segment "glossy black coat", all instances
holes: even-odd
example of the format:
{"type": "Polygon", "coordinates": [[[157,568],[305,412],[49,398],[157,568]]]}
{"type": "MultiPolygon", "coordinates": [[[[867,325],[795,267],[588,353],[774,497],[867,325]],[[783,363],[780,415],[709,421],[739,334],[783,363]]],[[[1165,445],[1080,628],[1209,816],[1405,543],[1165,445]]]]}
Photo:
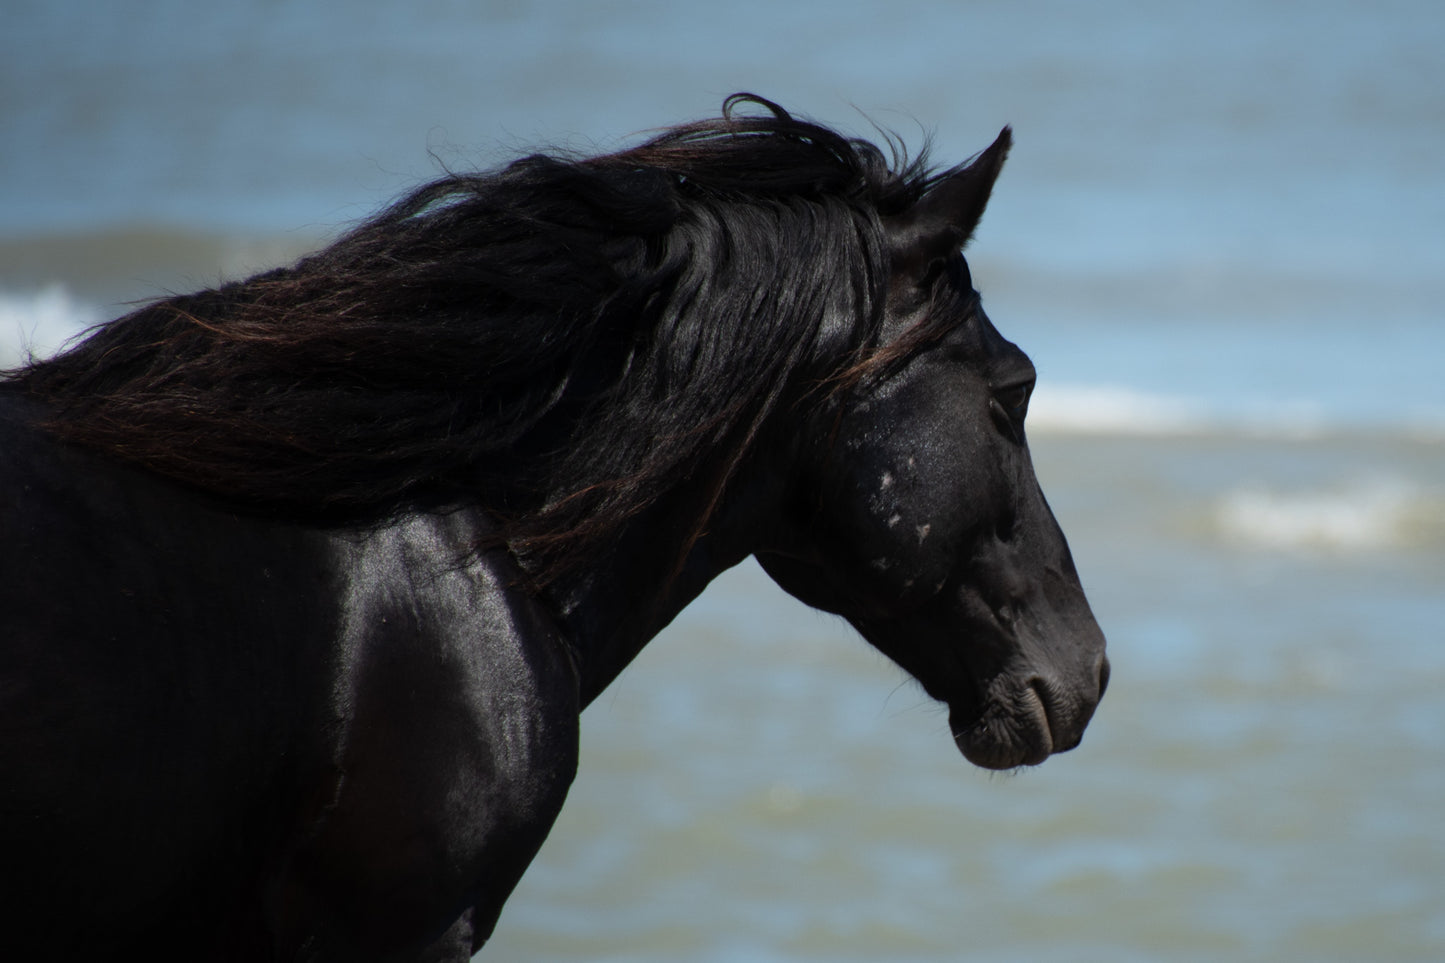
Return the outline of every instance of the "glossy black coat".
{"type": "Polygon", "coordinates": [[[0,395],[0,531],[7,561],[0,589],[5,635],[0,657],[0,821],[6,841],[0,891],[6,946],[29,949],[26,959],[425,958],[424,946],[444,943],[463,959],[489,934],[500,908],[551,826],[575,771],[579,693],[577,671],[556,620],[513,584],[521,574],[500,551],[459,566],[488,521],[476,510],[417,516],[375,531],[309,528],[242,517],[195,494],[53,441],[30,424],[28,407],[0,395]]]}

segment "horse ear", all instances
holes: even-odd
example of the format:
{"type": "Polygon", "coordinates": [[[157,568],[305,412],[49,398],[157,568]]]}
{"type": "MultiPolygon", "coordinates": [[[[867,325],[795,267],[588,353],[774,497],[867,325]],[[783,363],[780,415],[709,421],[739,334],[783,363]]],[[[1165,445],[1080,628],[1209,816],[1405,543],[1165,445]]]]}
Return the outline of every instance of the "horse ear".
{"type": "Polygon", "coordinates": [[[968,243],[981,217],[1012,142],[1011,128],[1005,127],[993,144],[965,166],[942,179],[909,209],[884,220],[893,271],[922,277],[932,265],[956,253],[968,243]]]}

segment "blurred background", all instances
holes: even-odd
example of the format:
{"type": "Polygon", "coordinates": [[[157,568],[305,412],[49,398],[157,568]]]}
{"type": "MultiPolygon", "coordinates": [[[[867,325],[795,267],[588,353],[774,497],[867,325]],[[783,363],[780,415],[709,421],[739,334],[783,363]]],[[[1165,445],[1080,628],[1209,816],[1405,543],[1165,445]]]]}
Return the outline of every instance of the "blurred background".
{"type": "Polygon", "coordinates": [[[1017,144],[971,252],[974,276],[996,325],[1032,355],[1042,376],[1030,428],[1035,460],[1111,645],[1113,684],[1081,748],[1033,770],[1000,777],[969,768],[952,746],[945,713],[843,625],[787,598],[750,563],[718,580],[583,717],[583,767],[561,819],[482,960],[1440,960],[1445,951],[1445,257],[1445,9],[1435,0],[1222,0],[1209,4],[1026,2],[385,2],[8,0],[0,29],[0,366],[52,349],[80,327],[122,312],[125,301],[212,284],[296,257],[445,167],[490,167],[538,146],[593,152],[633,144],[646,129],[716,113],[725,94],[746,89],[866,137],[876,122],[953,165],[1014,124],[1017,144]]]}

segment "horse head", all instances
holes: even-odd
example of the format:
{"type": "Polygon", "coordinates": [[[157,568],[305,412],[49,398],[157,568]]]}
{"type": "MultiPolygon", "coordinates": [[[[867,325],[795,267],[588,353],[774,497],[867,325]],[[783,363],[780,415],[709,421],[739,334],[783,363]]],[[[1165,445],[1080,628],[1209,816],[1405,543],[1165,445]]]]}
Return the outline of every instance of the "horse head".
{"type": "Polygon", "coordinates": [[[990,149],[933,186],[913,207],[881,224],[891,257],[887,315],[874,360],[855,371],[817,409],[798,442],[801,450],[782,523],[758,561],[786,591],[813,606],[842,615],[869,641],[914,676],[931,696],[947,704],[955,742],[970,762],[997,770],[1032,764],[1077,745],[1108,681],[1104,638],[1092,615],[1064,538],[1035,478],[1023,427],[1036,372],[1026,354],[999,334],[982,309],[961,250],[974,231],[1010,144],[1007,129],[990,149]]]}

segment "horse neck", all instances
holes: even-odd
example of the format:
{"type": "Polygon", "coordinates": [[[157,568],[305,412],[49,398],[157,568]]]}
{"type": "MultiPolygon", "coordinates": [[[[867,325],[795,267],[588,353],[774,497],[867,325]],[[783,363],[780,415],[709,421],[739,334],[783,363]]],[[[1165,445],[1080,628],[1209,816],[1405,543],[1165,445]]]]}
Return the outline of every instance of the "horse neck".
{"type": "Polygon", "coordinates": [[[760,533],[767,531],[778,505],[781,487],[772,466],[759,471],[746,469],[734,481],[715,515],[679,565],[675,533],[692,530],[696,520],[683,506],[696,503],[684,493],[656,505],[629,524],[597,562],[562,576],[549,590],[555,612],[571,642],[579,669],[582,706],[591,702],[673,618],[720,573],[746,559],[759,547],[760,533]]]}

